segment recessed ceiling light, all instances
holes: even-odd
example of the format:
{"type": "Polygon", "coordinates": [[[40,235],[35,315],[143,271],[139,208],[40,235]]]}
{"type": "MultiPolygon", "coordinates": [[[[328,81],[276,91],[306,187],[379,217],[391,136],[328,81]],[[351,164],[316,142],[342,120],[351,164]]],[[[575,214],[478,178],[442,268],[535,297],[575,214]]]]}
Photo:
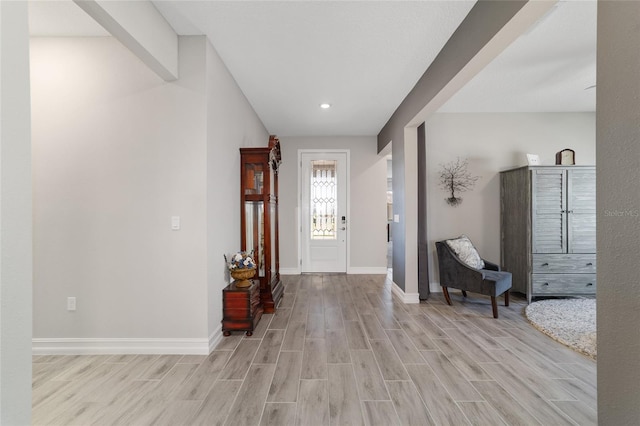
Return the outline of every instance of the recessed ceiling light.
{"type": "Polygon", "coordinates": [[[331,104],[327,103],[322,103],[321,105],[320,103],[320,108],[325,109],[329,109],[331,106],[331,104]]]}

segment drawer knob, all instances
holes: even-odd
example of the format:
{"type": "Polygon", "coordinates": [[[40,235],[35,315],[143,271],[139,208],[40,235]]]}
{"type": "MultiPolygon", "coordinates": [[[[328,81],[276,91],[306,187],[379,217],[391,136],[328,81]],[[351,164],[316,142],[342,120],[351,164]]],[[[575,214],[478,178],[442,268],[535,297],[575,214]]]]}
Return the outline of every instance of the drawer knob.
{"type": "Polygon", "coordinates": [[[547,282],[542,285],[547,286],[550,284],[547,282]]]}
{"type": "Polygon", "coordinates": [[[594,263],[590,262],[585,265],[587,266],[592,266],[593,264],[594,263]]]}
{"type": "Polygon", "coordinates": [[[550,265],[546,262],[541,265],[542,266],[546,266],[550,265]]]}
{"type": "Polygon", "coordinates": [[[587,286],[591,286],[594,284],[592,283],[588,283],[587,286]]]}

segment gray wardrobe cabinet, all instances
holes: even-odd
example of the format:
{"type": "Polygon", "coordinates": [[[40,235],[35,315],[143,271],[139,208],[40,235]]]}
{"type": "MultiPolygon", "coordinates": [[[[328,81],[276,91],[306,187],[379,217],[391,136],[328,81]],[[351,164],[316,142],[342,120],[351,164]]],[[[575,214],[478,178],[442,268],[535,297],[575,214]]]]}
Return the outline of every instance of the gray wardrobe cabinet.
{"type": "Polygon", "coordinates": [[[501,198],[501,262],[503,269],[512,273],[513,279],[512,290],[525,294],[529,303],[536,296],[596,295],[596,235],[595,166],[528,166],[500,172],[501,198]]]}

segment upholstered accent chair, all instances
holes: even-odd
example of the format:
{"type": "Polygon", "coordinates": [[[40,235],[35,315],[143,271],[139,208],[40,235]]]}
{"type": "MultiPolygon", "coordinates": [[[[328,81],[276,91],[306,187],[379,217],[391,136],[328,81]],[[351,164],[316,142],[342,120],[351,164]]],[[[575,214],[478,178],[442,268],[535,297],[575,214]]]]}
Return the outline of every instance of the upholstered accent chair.
{"type": "Polygon", "coordinates": [[[487,261],[481,258],[467,237],[463,235],[458,238],[436,242],[440,276],[440,282],[447,304],[452,305],[448,288],[460,289],[465,298],[467,291],[490,296],[494,318],[498,318],[497,297],[504,294],[505,306],[509,306],[509,291],[512,286],[512,277],[510,272],[501,271],[499,265],[487,261]]]}

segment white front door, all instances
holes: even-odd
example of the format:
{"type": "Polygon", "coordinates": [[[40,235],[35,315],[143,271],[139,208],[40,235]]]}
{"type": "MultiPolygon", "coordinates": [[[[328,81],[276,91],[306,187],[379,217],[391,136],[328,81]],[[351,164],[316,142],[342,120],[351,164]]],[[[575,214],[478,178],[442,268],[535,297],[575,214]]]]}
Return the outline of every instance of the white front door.
{"type": "Polygon", "coordinates": [[[348,205],[347,207],[348,157],[348,151],[302,151],[300,156],[301,160],[301,249],[301,272],[346,272],[347,267],[348,205]]]}

